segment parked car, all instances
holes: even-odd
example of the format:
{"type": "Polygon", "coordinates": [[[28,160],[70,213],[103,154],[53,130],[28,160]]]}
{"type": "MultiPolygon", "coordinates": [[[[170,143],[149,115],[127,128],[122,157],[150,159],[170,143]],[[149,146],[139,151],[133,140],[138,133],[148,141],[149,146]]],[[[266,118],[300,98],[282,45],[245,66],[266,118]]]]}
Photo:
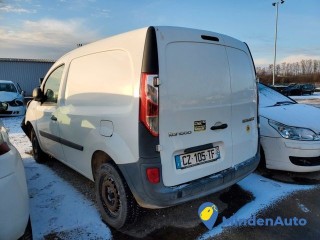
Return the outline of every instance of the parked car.
{"type": "Polygon", "coordinates": [[[268,86],[278,92],[283,93],[288,86],[284,85],[270,85],[268,86]]]}
{"type": "Polygon", "coordinates": [[[314,93],[315,89],[315,85],[313,84],[304,84],[302,87],[302,94],[307,94],[312,95],[314,93]]]}
{"type": "Polygon", "coordinates": [[[6,116],[4,117],[11,116],[20,116],[25,114],[26,110],[24,103],[24,93],[21,89],[19,85],[14,84],[12,81],[4,80],[0,80],[0,101],[8,103],[8,109],[0,112],[0,116],[6,116]]]}
{"type": "Polygon", "coordinates": [[[312,95],[314,93],[315,89],[315,85],[313,84],[300,84],[294,83],[296,84],[291,84],[285,88],[281,89],[282,90],[278,91],[286,96],[300,96],[306,94],[312,95]]]}
{"type": "Polygon", "coordinates": [[[303,93],[302,86],[304,85],[295,83],[289,85],[285,88],[281,90],[281,93],[285,95],[286,96],[298,96],[303,95],[303,93]]]}
{"type": "Polygon", "coordinates": [[[320,170],[320,126],[319,122],[320,116],[320,109],[309,105],[299,104],[292,99],[285,96],[262,84],[259,84],[259,97],[260,101],[259,105],[260,125],[261,125],[260,132],[261,134],[260,139],[262,151],[261,155],[266,167],[272,169],[283,170],[297,172],[308,172],[320,170]]]}
{"type": "Polygon", "coordinates": [[[259,160],[256,77],[250,51],[245,43],[224,35],[207,31],[173,27],[150,27],[112,37],[84,46],[69,53],[57,60],[45,77],[40,88],[36,88],[33,93],[34,99],[29,105],[23,125],[23,129],[30,138],[33,146],[34,157],[37,162],[44,162],[49,154],[73,168],[96,183],[97,202],[103,219],[109,225],[118,229],[135,220],[138,207],[155,208],[168,207],[216,192],[235,183],[252,172],[258,164],[259,160]]]}
{"type": "MultiPolygon", "coordinates": [[[[14,146],[10,143],[7,132],[1,120],[0,121],[0,196],[0,239],[32,239],[32,232],[29,214],[29,199],[24,168],[20,155],[14,146]]],[[[8,105],[5,103],[0,103],[0,110],[4,110],[8,105]]]]}

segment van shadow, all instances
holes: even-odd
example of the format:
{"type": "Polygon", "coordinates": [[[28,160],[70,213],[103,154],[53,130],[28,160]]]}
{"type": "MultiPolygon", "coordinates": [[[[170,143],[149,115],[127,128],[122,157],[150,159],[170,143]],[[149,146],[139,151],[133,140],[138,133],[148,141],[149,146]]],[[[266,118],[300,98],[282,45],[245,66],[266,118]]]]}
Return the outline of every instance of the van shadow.
{"type": "Polygon", "coordinates": [[[229,218],[236,212],[246,204],[254,200],[254,198],[252,194],[244,190],[238,185],[234,185],[227,189],[214,194],[185,203],[184,204],[168,208],[157,210],[150,210],[144,209],[141,214],[137,222],[128,228],[121,231],[111,230],[114,238],[122,240],[129,239],[145,239],[149,240],[154,239],[195,239],[209,230],[207,229],[198,216],[198,209],[203,202],[213,202],[218,208],[219,214],[215,226],[221,223],[223,216],[229,218]]]}

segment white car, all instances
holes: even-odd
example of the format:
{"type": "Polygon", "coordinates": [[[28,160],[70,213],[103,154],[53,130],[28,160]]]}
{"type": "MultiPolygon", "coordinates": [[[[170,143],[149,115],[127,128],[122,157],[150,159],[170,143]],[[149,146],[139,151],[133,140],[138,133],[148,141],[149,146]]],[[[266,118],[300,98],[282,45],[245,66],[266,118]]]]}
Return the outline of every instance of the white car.
{"type": "MultiPolygon", "coordinates": [[[[10,143],[7,132],[3,125],[2,121],[0,119],[0,197],[0,239],[32,239],[32,235],[31,224],[29,216],[29,199],[24,168],[20,155],[14,146],[10,143]]],[[[0,108],[3,108],[2,102],[0,108]]]]}
{"type": "Polygon", "coordinates": [[[4,80],[0,80],[0,101],[8,103],[8,108],[9,109],[0,111],[0,116],[5,116],[3,117],[12,116],[20,116],[25,114],[26,110],[26,108],[24,104],[24,93],[21,89],[19,85],[14,84],[12,81],[4,80]]]}
{"type": "Polygon", "coordinates": [[[262,150],[261,153],[262,161],[265,161],[266,167],[270,169],[283,170],[295,172],[305,172],[320,171],[320,109],[309,105],[299,104],[295,101],[262,84],[259,84],[259,95],[260,101],[259,106],[259,110],[261,129],[261,134],[260,138],[262,150]]]}

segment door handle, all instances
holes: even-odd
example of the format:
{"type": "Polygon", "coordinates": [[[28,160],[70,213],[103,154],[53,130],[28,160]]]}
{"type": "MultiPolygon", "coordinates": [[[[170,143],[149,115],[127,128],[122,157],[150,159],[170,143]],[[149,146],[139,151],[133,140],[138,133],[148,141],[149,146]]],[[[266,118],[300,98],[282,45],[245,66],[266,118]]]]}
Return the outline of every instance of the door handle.
{"type": "Polygon", "coordinates": [[[53,114],[51,117],[51,120],[56,121],[57,121],[57,119],[53,114]]]}
{"type": "Polygon", "coordinates": [[[228,126],[229,125],[225,123],[220,125],[214,126],[213,126],[209,129],[213,130],[226,129],[228,126]]]}

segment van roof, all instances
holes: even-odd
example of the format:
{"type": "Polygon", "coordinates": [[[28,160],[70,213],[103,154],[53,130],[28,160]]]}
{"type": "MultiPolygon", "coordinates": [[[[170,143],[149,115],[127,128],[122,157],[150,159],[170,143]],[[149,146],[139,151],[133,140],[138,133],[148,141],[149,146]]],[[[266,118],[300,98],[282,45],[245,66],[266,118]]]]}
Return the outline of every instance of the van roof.
{"type": "MultiPolygon", "coordinates": [[[[147,31],[151,26],[116,35],[99,40],[95,42],[84,45],[67,53],[57,60],[53,67],[60,65],[62,61],[66,62],[70,61],[75,58],[86,55],[91,54],[95,52],[100,52],[106,50],[110,50],[114,45],[114,49],[122,49],[118,46],[131,46],[139,41],[140,44],[144,44],[147,31]]],[[[191,41],[207,41],[200,38],[200,36],[206,35],[216,37],[220,41],[215,43],[217,44],[235,47],[246,51],[244,44],[240,41],[236,39],[226,35],[214,32],[203,30],[188,28],[181,27],[163,26],[154,26],[155,29],[163,32],[167,32],[169,37],[172,35],[178,35],[176,34],[169,34],[175,32],[179,32],[178,36],[185,36],[191,41]]]]}

